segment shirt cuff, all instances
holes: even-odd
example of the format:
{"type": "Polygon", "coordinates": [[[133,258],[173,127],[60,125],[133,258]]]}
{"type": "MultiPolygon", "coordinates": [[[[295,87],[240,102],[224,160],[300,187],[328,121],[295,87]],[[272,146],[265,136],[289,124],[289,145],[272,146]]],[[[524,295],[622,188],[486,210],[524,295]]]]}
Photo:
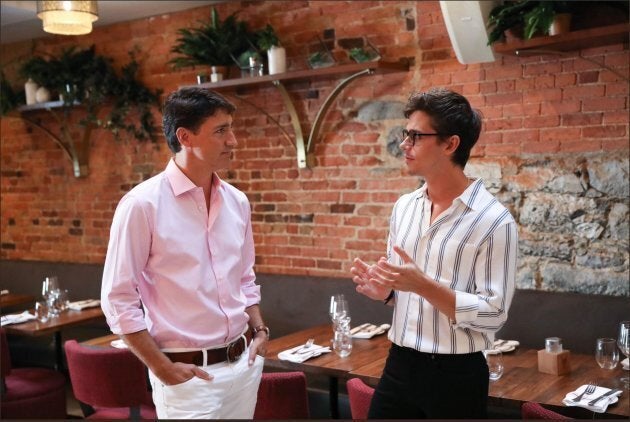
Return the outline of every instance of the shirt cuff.
{"type": "Polygon", "coordinates": [[[479,305],[479,300],[478,295],[459,291],[455,291],[455,317],[456,319],[455,324],[477,320],[479,305]]]}

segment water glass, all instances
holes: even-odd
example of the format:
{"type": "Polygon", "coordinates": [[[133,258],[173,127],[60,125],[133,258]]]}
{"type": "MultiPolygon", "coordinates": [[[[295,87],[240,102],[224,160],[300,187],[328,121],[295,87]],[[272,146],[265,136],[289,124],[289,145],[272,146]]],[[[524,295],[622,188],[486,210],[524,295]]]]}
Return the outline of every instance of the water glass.
{"type": "Polygon", "coordinates": [[[501,378],[504,368],[503,360],[501,351],[496,349],[486,350],[483,352],[486,359],[489,371],[489,378],[491,381],[495,381],[501,378]]]}
{"type": "Polygon", "coordinates": [[[352,344],[352,335],[350,332],[349,325],[339,325],[334,333],[333,344],[333,349],[338,356],[343,358],[349,356],[351,353],[353,345],[352,344]]]}
{"type": "MultiPolygon", "coordinates": [[[[622,321],[619,326],[619,331],[618,335],[617,344],[622,353],[627,357],[630,357],[630,321],[622,321]]],[[[626,388],[630,388],[630,376],[623,376],[620,380],[626,388]]]]}
{"type": "Polygon", "coordinates": [[[47,303],[43,301],[37,301],[35,304],[35,316],[38,321],[42,323],[46,323],[49,319],[49,309],[47,303]]]}
{"type": "Polygon", "coordinates": [[[619,354],[616,345],[615,339],[609,338],[600,338],[596,340],[596,351],[595,355],[598,365],[603,369],[614,369],[619,361],[619,354]]]}

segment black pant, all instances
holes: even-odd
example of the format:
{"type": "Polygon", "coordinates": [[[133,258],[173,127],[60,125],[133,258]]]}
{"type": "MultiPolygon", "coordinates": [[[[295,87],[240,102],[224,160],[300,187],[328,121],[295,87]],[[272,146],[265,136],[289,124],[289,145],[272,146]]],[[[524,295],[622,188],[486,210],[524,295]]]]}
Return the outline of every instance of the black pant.
{"type": "Polygon", "coordinates": [[[383,374],[374,394],[368,416],[369,419],[409,419],[438,418],[461,419],[466,418],[485,419],[487,415],[487,406],[489,374],[485,358],[481,352],[455,355],[422,353],[412,349],[395,345],[391,347],[386,363],[383,374]]]}

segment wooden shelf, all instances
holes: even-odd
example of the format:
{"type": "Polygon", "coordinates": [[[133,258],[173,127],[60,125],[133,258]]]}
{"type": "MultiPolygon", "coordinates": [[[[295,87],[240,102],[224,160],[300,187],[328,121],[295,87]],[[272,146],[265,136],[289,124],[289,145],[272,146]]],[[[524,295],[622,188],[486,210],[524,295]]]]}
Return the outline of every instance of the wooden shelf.
{"type": "Polygon", "coordinates": [[[585,29],[553,36],[536,37],[528,40],[518,40],[508,43],[499,43],[493,44],[493,48],[496,53],[503,54],[511,54],[518,55],[527,54],[527,50],[571,51],[576,50],[620,43],[627,43],[630,31],[630,24],[626,23],[607,26],[585,29]]]}
{"type": "MultiPolygon", "coordinates": [[[[396,62],[375,61],[371,62],[345,64],[323,68],[292,71],[279,74],[247,77],[224,80],[219,82],[199,84],[193,86],[216,90],[236,90],[236,88],[256,88],[272,86],[279,90],[286,108],[290,115],[295,137],[295,146],[297,154],[297,163],[299,168],[311,167],[312,163],[308,155],[319,135],[319,130],[327,111],[337,96],[350,82],[359,77],[378,74],[384,74],[408,71],[409,67],[408,63],[396,62]],[[313,122],[310,133],[306,142],[303,133],[297,111],[288,93],[283,84],[287,82],[339,77],[345,75],[349,75],[340,81],[322,104],[313,122]]],[[[235,97],[253,106],[266,115],[273,121],[278,123],[261,108],[242,98],[235,92],[235,97]]],[[[292,140],[280,124],[278,125],[290,142],[292,140]]]]}
{"type": "Polygon", "coordinates": [[[375,62],[353,63],[314,69],[307,69],[287,72],[278,74],[237,78],[233,79],[229,79],[213,83],[212,82],[200,84],[195,86],[212,89],[243,87],[263,85],[268,85],[275,81],[282,82],[308,80],[318,78],[333,77],[345,74],[351,74],[366,70],[370,70],[373,74],[379,74],[408,71],[409,67],[407,63],[376,61],[375,62]]]}

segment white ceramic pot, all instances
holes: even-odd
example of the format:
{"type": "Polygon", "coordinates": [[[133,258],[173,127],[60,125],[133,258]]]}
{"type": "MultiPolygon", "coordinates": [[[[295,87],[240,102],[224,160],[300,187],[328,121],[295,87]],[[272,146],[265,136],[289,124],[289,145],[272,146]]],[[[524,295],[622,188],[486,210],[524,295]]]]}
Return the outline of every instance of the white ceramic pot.
{"type": "Polygon", "coordinates": [[[269,74],[271,75],[286,72],[286,52],[285,48],[278,46],[272,46],[267,52],[268,56],[269,74]]]}
{"type": "Polygon", "coordinates": [[[45,87],[42,86],[37,89],[36,94],[36,99],[37,103],[40,103],[50,101],[51,95],[50,91],[45,87]]]}
{"type": "Polygon", "coordinates": [[[38,86],[30,77],[25,84],[25,88],[26,104],[29,105],[35,104],[37,101],[36,97],[36,93],[38,88],[38,86]]]}

